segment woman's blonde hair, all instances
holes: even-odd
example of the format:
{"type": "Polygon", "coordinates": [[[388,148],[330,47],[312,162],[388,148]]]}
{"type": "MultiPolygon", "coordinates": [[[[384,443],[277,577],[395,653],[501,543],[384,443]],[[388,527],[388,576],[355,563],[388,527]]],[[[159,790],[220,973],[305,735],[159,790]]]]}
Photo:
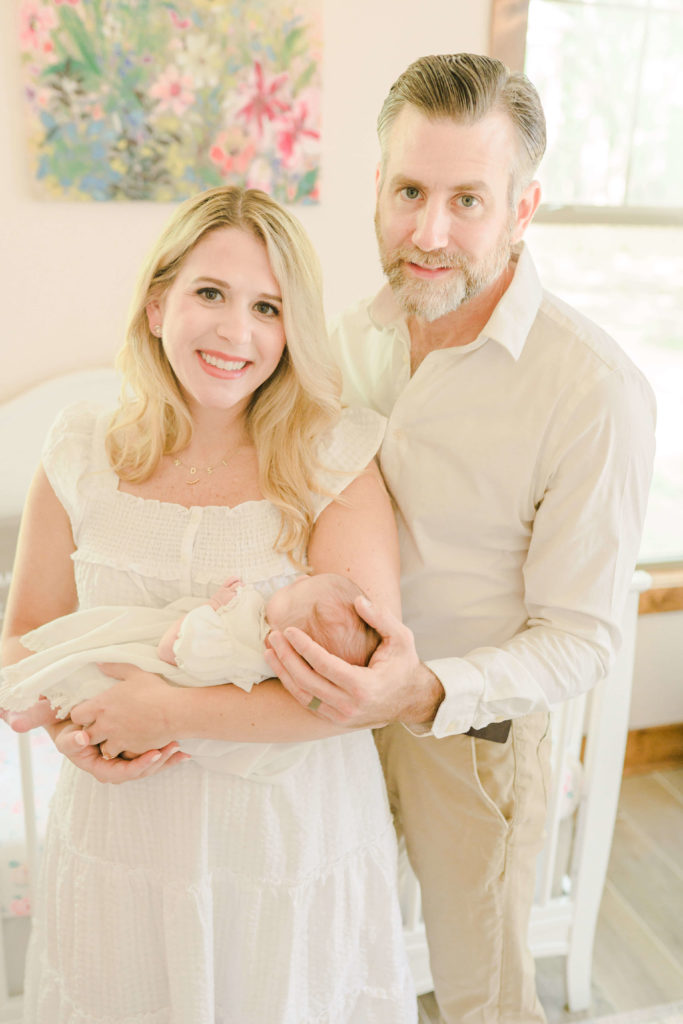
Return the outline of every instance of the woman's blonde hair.
{"type": "Polygon", "coordinates": [[[314,513],[316,495],[325,492],[316,482],[320,466],[316,458],[317,440],[339,419],[341,381],[327,342],[319,262],[310,241],[298,221],[264,192],[225,186],[203,192],[181,204],[145,262],[133,298],[125,342],[116,361],[123,378],[123,398],[107,434],[107,453],[114,470],[122,479],[136,483],[150,477],[164,455],[183,450],[189,444],[193,429],[190,413],[161,342],[150,330],[146,310],[149,301],[161,299],[173,282],[188,254],[208,232],[227,227],[246,231],[264,243],[271,267],[281,289],[286,346],[275,372],[254,392],[247,411],[247,428],[257,451],[261,492],[282,512],[282,525],[276,549],[288,553],[299,565],[303,564],[314,513]]]}

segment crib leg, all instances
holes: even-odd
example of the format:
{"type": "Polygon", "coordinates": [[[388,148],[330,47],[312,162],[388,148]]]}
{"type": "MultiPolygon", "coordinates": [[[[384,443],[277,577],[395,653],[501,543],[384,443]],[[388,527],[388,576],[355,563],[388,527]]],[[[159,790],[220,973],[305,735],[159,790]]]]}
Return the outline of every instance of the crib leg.
{"type": "Polygon", "coordinates": [[[579,853],[574,870],[573,887],[575,911],[570,934],[566,968],[567,1000],[570,1011],[587,1010],[591,1000],[590,983],[595,930],[607,871],[620,790],[628,728],[634,657],[639,593],[649,583],[649,576],[637,572],[629,594],[625,611],[622,645],[611,672],[593,691],[590,697],[590,707],[585,756],[585,800],[579,811],[576,842],[579,853]]]}

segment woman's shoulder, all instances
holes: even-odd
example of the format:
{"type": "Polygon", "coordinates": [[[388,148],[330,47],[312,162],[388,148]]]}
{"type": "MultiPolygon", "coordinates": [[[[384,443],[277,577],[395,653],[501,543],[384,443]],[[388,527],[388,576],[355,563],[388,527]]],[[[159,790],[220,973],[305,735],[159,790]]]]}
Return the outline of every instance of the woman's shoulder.
{"type": "Polygon", "coordinates": [[[373,410],[363,407],[349,407],[342,410],[339,420],[320,440],[318,448],[318,458],[320,465],[320,482],[326,494],[320,501],[316,511],[316,516],[357,477],[365,470],[368,464],[377,454],[383,439],[387,422],[386,418],[373,410]]]}
{"type": "Polygon", "coordinates": [[[377,453],[384,437],[387,421],[385,417],[369,408],[358,406],[344,408],[336,424],[321,439],[319,451],[320,460],[325,468],[337,470],[352,470],[355,465],[362,470],[377,453]]]}
{"type": "Polygon", "coordinates": [[[83,401],[66,407],[60,411],[49,430],[42,450],[42,463],[51,485],[70,515],[83,479],[91,473],[108,469],[109,465],[104,445],[104,439],[113,411],[93,402],[83,401]]]}
{"type": "Polygon", "coordinates": [[[81,401],[65,407],[58,413],[49,430],[45,440],[43,454],[59,449],[67,448],[75,452],[84,445],[89,446],[97,434],[108,425],[112,415],[112,411],[95,402],[81,401]]]}

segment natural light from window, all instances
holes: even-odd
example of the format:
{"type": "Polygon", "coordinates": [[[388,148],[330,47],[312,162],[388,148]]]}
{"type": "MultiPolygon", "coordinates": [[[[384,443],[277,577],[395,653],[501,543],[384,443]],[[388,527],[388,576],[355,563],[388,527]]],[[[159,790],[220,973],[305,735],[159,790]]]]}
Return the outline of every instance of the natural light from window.
{"type": "Polygon", "coordinates": [[[545,202],[527,235],[545,285],[612,333],[650,380],[658,401],[657,451],[654,476],[640,558],[642,564],[683,562],[683,96],[680,81],[683,46],[683,0],[530,0],[525,71],[540,91],[548,122],[548,149],[539,172],[545,202]]]}

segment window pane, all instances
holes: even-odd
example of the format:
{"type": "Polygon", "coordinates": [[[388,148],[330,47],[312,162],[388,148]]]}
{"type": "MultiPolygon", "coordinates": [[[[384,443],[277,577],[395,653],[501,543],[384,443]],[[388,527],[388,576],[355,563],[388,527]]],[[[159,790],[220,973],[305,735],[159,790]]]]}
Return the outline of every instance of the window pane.
{"type": "Polygon", "coordinates": [[[629,151],[647,12],[639,8],[581,4],[551,3],[531,0],[525,70],[542,97],[548,124],[548,148],[539,172],[546,203],[568,205],[617,205],[625,202],[629,151]]]}
{"type": "Polygon", "coordinates": [[[528,231],[528,239],[544,285],[603,327],[618,341],[648,378],[656,393],[658,406],[657,445],[654,476],[640,556],[640,562],[683,561],[683,345],[683,322],[679,311],[683,308],[683,230],[662,228],[533,224],[528,231]]]}
{"type": "Polygon", "coordinates": [[[680,85],[681,55],[683,51],[683,14],[652,13],[649,19],[641,84],[641,93],[637,108],[637,115],[627,200],[631,205],[683,207],[683,102],[680,85]]]}

